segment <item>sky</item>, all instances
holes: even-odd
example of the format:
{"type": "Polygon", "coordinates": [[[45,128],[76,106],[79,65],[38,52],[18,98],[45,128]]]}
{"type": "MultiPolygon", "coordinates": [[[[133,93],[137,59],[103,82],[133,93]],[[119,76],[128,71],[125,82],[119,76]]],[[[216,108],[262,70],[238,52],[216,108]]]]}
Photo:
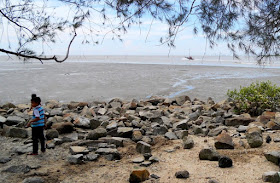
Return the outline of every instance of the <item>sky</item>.
{"type": "MultiPolygon", "coordinates": [[[[205,38],[205,36],[198,32],[198,35],[194,35],[191,27],[182,27],[183,29],[178,34],[175,43],[176,47],[171,49],[165,45],[160,45],[159,39],[163,36],[165,36],[168,31],[167,25],[158,21],[154,21],[149,17],[143,17],[143,24],[140,26],[136,25],[131,27],[126,34],[122,36],[123,42],[116,40],[112,40],[112,34],[105,35],[109,30],[109,28],[99,29],[101,36],[93,39],[99,41],[99,44],[95,45],[85,45],[81,44],[85,34],[89,33],[87,29],[81,29],[77,30],[78,36],[74,41],[70,50],[70,55],[168,55],[204,55],[232,55],[224,42],[220,42],[214,49],[210,49],[205,38]]],[[[39,53],[43,48],[47,54],[64,55],[67,49],[68,44],[71,39],[66,31],[65,33],[60,33],[55,44],[35,44],[30,47],[39,53]]],[[[0,42],[0,47],[8,48],[8,41],[13,49],[17,40],[17,33],[12,30],[12,28],[2,30],[0,42]]],[[[65,16],[65,13],[69,11],[66,6],[60,6],[56,0],[52,0],[48,2],[51,7],[57,6],[55,16],[65,16]]],[[[100,25],[101,22],[98,14],[93,14],[91,20],[100,25]]],[[[115,14],[109,12],[108,16],[114,17],[115,14]]],[[[111,27],[117,26],[117,22],[113,22],[111,27]]],[[[51,8],[50,7],[50,12],[54,10],[51,8]]],[[[2,22],[5,26],[5,21],[2,22]]],[[[37,1],[41,3],[43,1],[37,1]]]]}

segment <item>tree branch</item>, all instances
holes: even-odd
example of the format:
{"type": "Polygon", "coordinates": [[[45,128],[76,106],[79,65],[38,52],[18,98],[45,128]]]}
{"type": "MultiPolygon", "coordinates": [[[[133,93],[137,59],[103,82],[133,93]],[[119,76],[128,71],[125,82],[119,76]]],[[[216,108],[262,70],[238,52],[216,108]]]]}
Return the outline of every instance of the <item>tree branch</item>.
{"type": "Polygon", "coordinates": [[[69,43],[67,50],[67,52],[64,58],[65,59],[59,60],[55,55],[51,57],[42,57],[31,55],[29,55],[23,54],[19,52],[15,52],[0,48],[0,52],[6,53],[6,54],[10,55],[14,55],[16,56],[25,58],[30,59],[35,59],[39,60],[43,64],[42,60],[43,61],[49,60],[53,60],[59,63],[61,63],[65,61],[69,56],[70,48],[74,40],[77,35],[76,31],[74,29],[74,33],[75,33],[73,37],[69,43]]]}

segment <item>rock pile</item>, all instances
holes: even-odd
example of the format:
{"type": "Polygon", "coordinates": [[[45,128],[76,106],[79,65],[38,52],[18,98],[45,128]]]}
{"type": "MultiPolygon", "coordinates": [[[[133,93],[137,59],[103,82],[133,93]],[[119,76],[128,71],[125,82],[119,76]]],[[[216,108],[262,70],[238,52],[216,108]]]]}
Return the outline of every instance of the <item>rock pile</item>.
{"type": "MultiPolygon", "coordinates": [[[[169,140],[182,139],[183,149],[190,149],[194,147],[195,143],[189,135],[216,137],[215,146],[216,149],[234,149],[235,145],[231,137],[241,137],[246,138],[248,143],[251,148],[256,148],[262,146],[263,142],[262,132],[266,130],[276,130],[280,124],[280,112],[265,112],[260,116],[256,117],[252,117],[248,114],[238,115],[234,114],[233,101],[227,100],[217,103],[210,98],[206,103],[197,99],[192,100],[187,96],[182,96],[172,99],[157,97],[153,97],[145,101],[140,101],[134,100],[127,102],[120,99],[114,99],[108,102],[79,102],[61,103],[53,100],[49,101],[43,106],[45,110],[47,118],[46,128],[47,148],[50,149],[65,143],[69,143],[69,156],[66,160],[71,164],[79,164],[89,161],[95,161],[102,155],[108,160],[120,160],[122,156],[117,147],[123,147],[125,142],[135,142],[135,150],[144,156],[134,160],[133,163],[139,163],[143,166],[148,166],[160,160],[152,156],[152,151],[154,143],[154,137],[159,135],[164,137],[169,140]],[[228,134],[228,129],[234,129],[235,133],[232,135],[228,134]]],[[[0,123],[4,126],[1,132],[2,135],[15,138],[25,138],[30,137],[30,129],[25,129],[24,127],[31,117],[28,109],[29,105],[20,104],[16,106],[9,103],[0,107],[0,123]]],[[[221,156],[212,148],[201,149],[198,157],[202,160],[219,161],[219,166],[223,168],[232,166],[233,162],[229,157],[221,156]]],[[[139,170],[131,174],[130,178],[131,182],[146,180],[149,176],[149,172],[139,170]]],[[[18,154],[23,154],[29,152],[31,147],[30,142],[20,147],[15,147],[14,152],[18,154]]],[[[279,164],[279,155],[275,152],[265,155],[269,161],[279,164]]],[[[175,174],[179,178],[186,178],[190,175],[187,171],[175,174]]],[[[2,163],[7,163],[10,159],[0,158],[2,163]]]]}

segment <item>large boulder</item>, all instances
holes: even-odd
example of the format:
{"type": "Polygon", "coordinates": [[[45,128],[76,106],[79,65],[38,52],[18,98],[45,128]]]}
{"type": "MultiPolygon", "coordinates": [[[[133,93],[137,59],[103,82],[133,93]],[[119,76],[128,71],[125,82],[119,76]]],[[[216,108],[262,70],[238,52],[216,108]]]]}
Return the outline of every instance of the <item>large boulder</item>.
{"type": "Polygon", "coordinates": [[[263,140],[262,133],[261,129],[255,126],[251,127],[250,127],[247,129],[246,136],[247,141],[251,148],[255,148],[259,147],[263,144],[263,140]]]}
{"type": "Polygon", "coordinates": [[[20,138],[27,138],[28,136],[28,131],[26,129],[14,127],[9,127],[6,129],[9,129],[5,132],[5,136],[9,137],[20,138]]]}
{"type": "Polygon", "coordinates": [[[21,124],[19,123],[25,123],[26,120],[24,118],[16,116],[8,116],[7,120],[6,120],[5,124],[9,126],[21,124]]]}
{"type": "Polygon", "coordinates": [[[59,133],[59,134],[72,133],[74,129],[73,126],[74,125],[70,122],[65,122],[61,123],[57,123],[52,125],[52,129],[56,129],[59,133]]]}
{"type": "Polygon", "coordinates": [[[234,144],[232,138],[229,134],[224,131],[225,132],[223,132],[219,135],[218,135],[216,139],[215,144],[216,149],[234,149],[234,144]]]}

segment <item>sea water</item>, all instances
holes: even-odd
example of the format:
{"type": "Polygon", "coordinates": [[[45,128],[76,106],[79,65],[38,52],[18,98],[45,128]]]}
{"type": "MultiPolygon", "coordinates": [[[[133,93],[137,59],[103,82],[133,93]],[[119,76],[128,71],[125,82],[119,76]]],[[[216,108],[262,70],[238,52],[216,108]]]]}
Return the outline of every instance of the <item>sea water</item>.
{"type": "Polygon", "coordinates": [[[54,99],[59,101],[68,102],[73,100],[78,101],[109,100],[116,97],[131,100],[132,98],[141,99],[145,99],[154,96],[161,96],[171,98],[182,95],[187,95],[205,100],[209,97],[219,100],[225,99],[227,90],[249,85],[251,82],[271,80],[274,83],[280,85],[279,75],[280,77],[279,64],[277,59],[264,65],[258,65],[255,58],[243,57],[239,60],[229,56],[193,56],[194,60],[189,60],[182,56],[122,56],[104,55],[102,56],[71,56],[68,60],[61,64],[50,61],[46,61],[42,64],[37,60],[22,61],[15,58],[0,57],[0,105],[7,102],[20,103],[25,103],[29,102],[31,93],[36,93],[44,100],[54,99]]]}

